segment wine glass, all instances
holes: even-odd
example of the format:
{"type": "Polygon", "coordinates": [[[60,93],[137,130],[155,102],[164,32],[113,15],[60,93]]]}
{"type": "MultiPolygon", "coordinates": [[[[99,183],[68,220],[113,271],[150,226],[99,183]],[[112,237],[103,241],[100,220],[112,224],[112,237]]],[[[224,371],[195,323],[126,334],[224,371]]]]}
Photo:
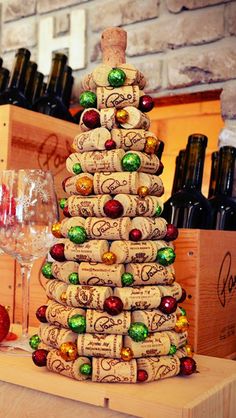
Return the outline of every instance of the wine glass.
{"type": "Polygon", "coordinates": [[[22,280],[22,334],[19,340],[8,342],[3,342],[4,345],[15,347],[30,351],[28,330],[29,324],[29,296],[30,278],[33,262],[37,259],[46,255],[48,251],[55,239],[51,233],[51,227],[58,219],[58,208],[53,179],[51,172],[37,169],[33,170],[22,169],[20,170],[5,170],[0,172],[0,248],[6,253],[14,257],[19,261],[22,280]]]}

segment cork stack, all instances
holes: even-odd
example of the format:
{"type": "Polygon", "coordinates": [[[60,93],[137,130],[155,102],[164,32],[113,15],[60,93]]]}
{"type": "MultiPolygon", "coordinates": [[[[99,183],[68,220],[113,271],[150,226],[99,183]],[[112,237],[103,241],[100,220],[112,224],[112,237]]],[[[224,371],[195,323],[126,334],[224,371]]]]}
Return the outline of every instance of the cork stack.
{"type": "Polygon", "coordinates": [[[59,240],[51,249],[50,253],[54,261],[43,266],[42,273],[49,279],[46,286],[48,304],[40,307],[36,314],[41,323],[38,334],[32,337],[31,346],[38,349],[33,354],[34,363],[38,365],[43,357],[49,370],[80,380],[91,378],[95,382],[108,382],[131,383],[156,380],[180,374],[191,374],[196,368],[191,349],[187,344],[187,331],[188,323],[185,312],[177,303],[184,300],[184,291],[175,280],[173,263],[175,258],[173,241],[177,236],[177,229],[161,218],[162,204],[160,199],[164,190],[160,175],[162,166],[158,156],[159,139],[149,130],[150,122],[147,112],[153,105],[150,97],[144,94],[145,78],[133,65],[125,64],[126,32],[119,28],[108,28],[102,35],[103,63],[82,81],[84,92],[79,100],[85,108],[81,116],[80,126],[81,132],[76,137],[73,144],[74,151],[67,160],[66,165],[71,176],[62,183],[68,198],[60,202],[65,218],[53,227],[53,233],[59,240]]]}

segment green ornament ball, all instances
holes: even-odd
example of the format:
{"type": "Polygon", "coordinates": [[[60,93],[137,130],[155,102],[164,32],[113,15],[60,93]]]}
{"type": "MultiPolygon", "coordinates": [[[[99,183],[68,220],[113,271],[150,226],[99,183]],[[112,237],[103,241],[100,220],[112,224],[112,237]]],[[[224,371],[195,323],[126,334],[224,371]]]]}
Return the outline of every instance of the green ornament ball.
{"type": "Polygon", "coordinates": [[[37,335],[39,334],[34,334],[34,335],[30,337],[29,342],[30,347],[34,350],[37,350],[40,342],[41,342],[41,340],[39,336],[37,335]]]}
{"type": "Polygon", "coordinates": [[[74,243],[78,244],[82,244],[86,241],[87,237],[87,236],[85,228],[84,228],[80,226],[74,226],[70,228],[68,232],[68,238],[74,243]]]}
{"type": "Polygon", "coordinates": [[[137,154],[131,153],[126,153],[122,159],[121,162],[123,170],[131,172],[136,171],[140,168],[141,164],[141,160],[140,158],[137,154]]]}
{"type": "Polygon", "coordinates": [[[184,316],[188,315],[186,314],[186,310],[184,308],[180,307],[179,308],[181,312],[181,315],[184,316]]]}
{"type": "Polygon", "coordinates": [[[92,371],[92,366],[89,364],[84,363],[84,364],[81,365],[79,371],[80,369],[80,373],[83,375],[86,375],[87,376],[91,375],[92,371]]]}
{"type": "Polygon", "coordinates": [[[125,286],[130,286],[132,285],[134,281],[133,274],[126,272],[128,273],[123,273],[121,277],[122,285],[125,286]]]}
{"type": "Polygon", "coordinates": [[[75,163],[72,168],[73,172],[73,173],[77,175],[82,173],[82,171],[81,164],[79,163],[75,163]]]}
{"type": "Polygon", "coordinates": [[[59,205],[62,210],[63,210],[67,204],[67,199],[66,198],[62,198],[61,200],[60,198],[59,205]]]}
{"type": "Polygon", "coordinates": [[[86,329],[86,319],[83,315],[75,314],[68,319],[68,325],[71,330],[76,333],[81,334],[85,333],[86,329]]]}
{"type": "Polygon", "coordinates": [[[41,271],[44,277],[48,279],[52,279],[54,278],[52,274],[52,262],[46,262],[43,266],[41,271]]]}
{"type": "Polygon", "coordinates": [[[164,248],[160,248],[157,253],[157,257],[156,259],[158,263],[164,266],[167,266],[173,263],[175,259],[176,256],[174,250],[170,247],[162,247],[164,248]]]}
{"type": "Polygon", "coordinates": [[[126,76],[125,72],[121,69],[117,68],[114,68],[109,72],[108,76],[108,80],[109,84],[113,87],[119,87],[123,85],[125,81],[126,77],[126,76]]]}
{"type": "Polygon", "coordinates": [[[171,345],[170,348],[168,355],[169,354],[170,355],[174,355],[176,353],[177,349],[175,345],[171,345]]]}
{"type": "Polygon", "coordinates": [[[159,205],[158,205],[155,211],[155,215],[154,213],[155,216],[160,216],[163,210],[163,207],[159,205]]]}
{"type": "Polygon", "coordinates": [[[68,280],[69,278],[69,282],[74,285],[80,284],[79,283],[79,278],[77,273],[75,272],[74,272],[70,274],[68,280]]]}
{"type": "Polygon", "coordinates": [[[85,108],[96,108],[97,104],[97,97],[95,93],[91,91],[84,91],[80,96],[79,101],[80,105],[84,107],[85,108]]]}
{"type": "Polygon", "coordinates": [[[128,333],[132,340],[136,342],[140,342],[145,340],[148,336],[148,330],[147,326],[143,323],[139,322],[134,322],[136,323],[132,323],[128,331],[128,333]]]}

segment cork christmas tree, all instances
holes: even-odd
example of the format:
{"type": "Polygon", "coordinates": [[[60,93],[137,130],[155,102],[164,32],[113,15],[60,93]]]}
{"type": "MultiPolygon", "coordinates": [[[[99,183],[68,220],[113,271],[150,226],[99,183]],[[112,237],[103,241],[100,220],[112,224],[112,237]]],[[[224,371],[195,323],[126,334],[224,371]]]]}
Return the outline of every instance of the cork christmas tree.
{"type": "Polygon", "coordinates": [[[187,345],[187,331],[188,323],[185,312],[178,304],[184,300],[185,292],[175,280],[173,263],[175,259],[173,240],[177,238],[178,230],[161,217],[162,208],[161,197],[164,191],[160,175],[163,167],[157,155],[160,142],[155,134],[149,130],[150,120],[147,114],[154,106],[152,98],[144,93],[145,76],[132,65],[125,64],[126,32],[119,28],[109,28],[102,33],[101,44],[104,62],[82,81],[83,91],[80,97],[80,102],[84,109],[81,115],[80,130],[73,143],[74,152],[68,157],[66,164],[70,176],[64,180],[63,187],[68,197],[60,202],[65,218],[53,226],[53,234],[59,239],[50,251],[53,262],[47,262],[41,270],[47,279],[46,292],[49,302],[38,308],[36,315],[40,322],[38,334],[31,337],[30,344],[34,348],[33,359],[37,366],[47,365],[49,370],[80,380],[89,379],[98,382],[117,382],[124,383],[147,382],[180,374],[192,374],[197,368],[192,356],[191,348],[187,345]]]}

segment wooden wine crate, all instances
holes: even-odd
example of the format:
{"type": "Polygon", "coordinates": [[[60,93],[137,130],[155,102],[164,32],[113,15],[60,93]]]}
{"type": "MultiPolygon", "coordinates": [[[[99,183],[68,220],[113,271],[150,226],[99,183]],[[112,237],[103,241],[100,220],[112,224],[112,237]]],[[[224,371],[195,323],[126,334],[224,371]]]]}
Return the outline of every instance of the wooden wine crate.
{"type": "Polygon", "coordinates": [[[187,296],[186,300],[182,305],[186,310],[190,322],[189,335],[189,340],[193,345],[195,352],[202,354],[220,357],[236,357],[236,233],[232,231],[212,231],[202,230],[180,229],[179,238],[175,241],[176,249],[176,259],[175,263],[176,279],[187,292],[187,296]]]}

